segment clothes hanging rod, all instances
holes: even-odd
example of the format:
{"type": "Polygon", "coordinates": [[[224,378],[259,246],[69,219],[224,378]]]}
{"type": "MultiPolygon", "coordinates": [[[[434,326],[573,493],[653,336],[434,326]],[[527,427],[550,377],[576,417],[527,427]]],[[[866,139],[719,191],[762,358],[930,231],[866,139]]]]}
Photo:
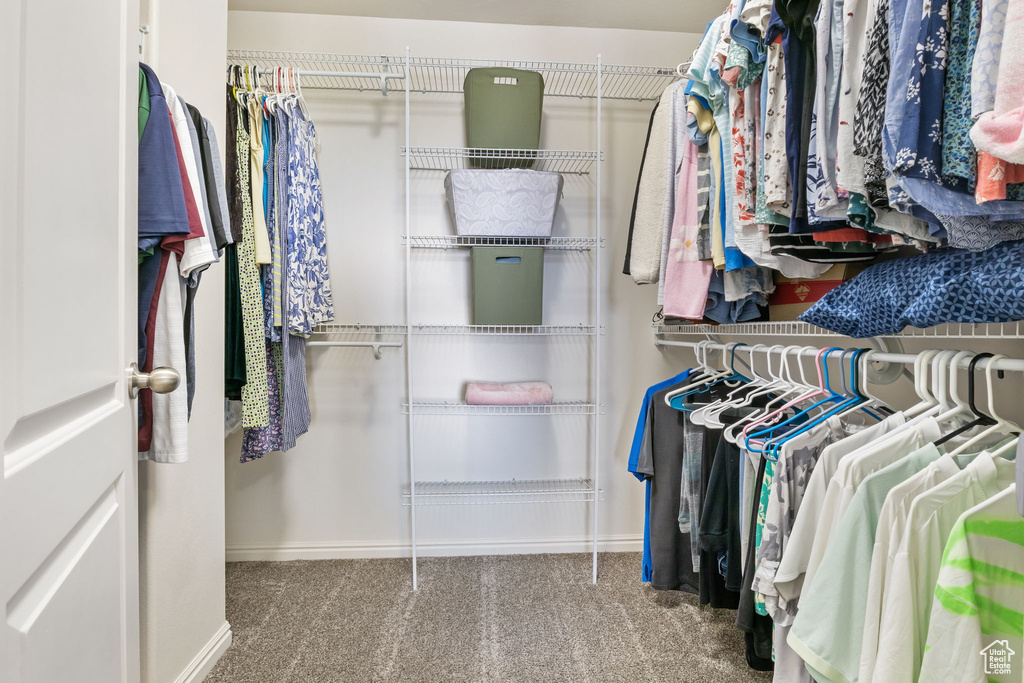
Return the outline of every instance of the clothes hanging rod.
{"type": "MultiPolygon", "coordinates": [[[[387,96],[389,92],[389,79],[405,80],[405,73],[381,72],[362,72],[328,71],[297,69],[292,71],[299,76],[345,78],[362,78],[378,80],[382,95],[387,96]]],[[[276,69],[257,68],[256,72],[258,76],[274,75],[276,69]]]]}
{"type": "MultiPolygon", "coordinates": [[[[297,69],[292,71],[300,76],[315,76],[345,78],[391,79],[405,79],[405,73],[381,72],[360,72],[328,71],[297,69]]],[[[276,70],[270,69],[258,68],[259,75],[273,75],[276,70]]]]}
{"type": "MultiPolygon", "coordinates": [[[[896,353],[873,350],[869,350],[865,356],[868,361],[909,365],[913,365],[919,354],[896,353]]],[[[669,341],[657,339],[655,343],[660,346],[681,347],[696,349],[699,345],[705,348],[713,350],[730,351],[735,343],[728,343],[688,341],[669,341]]],[[[1001,358],[995,362],[994,369],[999,370],[1024,373],[1024,359],[1001,358]]],[[[799,351],[799,356],[804,357],[815,357],[820,351],[820,347],[804,346],[799,351]]],[[[992,359],[985,358],[978,362],[977,368],[982,369],[987,368],[992,359]]],[[[957,365],[962,369],[967,369],[972,358],[964,358],[957,365]]],[[[745,344],[737,347],[737,351],[750,351],[754,346],[745,344]]]]}
{"type": "Polygon", "coordinates": [[[402,348],[403,342],[359,341],[335,341],[326,340],[322,341],[306,341],[306,347],[341,347],[364,348],[372,348],[375,359],[380,360],[382,356],[381,348],[402,348]]]}

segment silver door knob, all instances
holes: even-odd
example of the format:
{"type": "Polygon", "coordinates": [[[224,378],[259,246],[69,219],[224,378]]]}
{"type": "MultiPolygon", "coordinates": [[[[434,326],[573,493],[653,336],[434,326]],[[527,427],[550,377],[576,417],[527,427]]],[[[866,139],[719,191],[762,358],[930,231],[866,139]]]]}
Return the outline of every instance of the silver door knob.
{"type": "Polygon", "coordinates": [[[175,369],[168,367],[161,367],[155,368],[149,373],[140,372],[136,363],[133,362],[130,367],[131,382],[130,393],[133,398],[137,396],[138,390],[148,388],[156,393],[163,394],[173,392],[180,385],[180,375],[175,369]]]}

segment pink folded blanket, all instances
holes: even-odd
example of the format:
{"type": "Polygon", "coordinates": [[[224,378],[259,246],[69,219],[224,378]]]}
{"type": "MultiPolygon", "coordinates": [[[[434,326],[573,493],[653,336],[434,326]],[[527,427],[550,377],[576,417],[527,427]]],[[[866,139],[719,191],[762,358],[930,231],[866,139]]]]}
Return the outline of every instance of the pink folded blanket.
{"type": "Polygon", "coordinates": [[[466,403],[470,405],[544,405],[553,403],[553,390],[550,384],[542,382],[495,383],[488,382],[468,382],[466,388],[466,403]]]}

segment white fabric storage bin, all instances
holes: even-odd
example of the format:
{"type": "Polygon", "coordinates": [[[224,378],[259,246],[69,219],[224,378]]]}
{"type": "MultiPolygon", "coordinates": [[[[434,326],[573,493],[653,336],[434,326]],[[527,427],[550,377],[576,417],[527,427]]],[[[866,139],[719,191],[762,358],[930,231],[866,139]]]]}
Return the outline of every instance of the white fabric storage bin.
{"type": "Polygon", "coordinates": [[[445,188],[447,201],[455,222],[457,235],[480,236],[550,237],[555,214],[563,184],[563,178],[559,173],[519,169],[456,169],[448,172],[445,179],[445,188]]]}

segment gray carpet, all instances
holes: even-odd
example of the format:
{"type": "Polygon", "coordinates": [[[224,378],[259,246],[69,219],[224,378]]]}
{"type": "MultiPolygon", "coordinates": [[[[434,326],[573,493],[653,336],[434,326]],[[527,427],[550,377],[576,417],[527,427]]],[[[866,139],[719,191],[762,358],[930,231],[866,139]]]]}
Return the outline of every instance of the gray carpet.
{"type": "Polygon", "coordinates": [[[227,566],[227,614],[235,639],[206,683],[363,682],[533,681],[610,682],[768,682],[772,676],[751,671],[745,665],[743,638],[734,625],[732,612],[698,608],[695,595],[654,591],[639,581],[640,555],[631,553],[610,553],[601,555],[599,584],[590,584],[590,555],[534,555],[423,559],[420,564],[420,591],[411,591],[409,560],[356,560],[234,563],[227,566]]]}

